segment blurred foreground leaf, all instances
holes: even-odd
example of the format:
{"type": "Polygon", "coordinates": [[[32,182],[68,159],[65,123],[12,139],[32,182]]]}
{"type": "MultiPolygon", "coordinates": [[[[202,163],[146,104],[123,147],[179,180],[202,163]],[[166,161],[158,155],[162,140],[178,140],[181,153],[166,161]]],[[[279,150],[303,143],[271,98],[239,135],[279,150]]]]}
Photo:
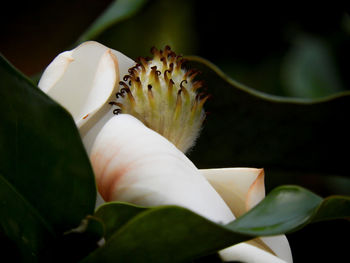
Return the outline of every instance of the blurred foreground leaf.
{"type": "Polygon", "coordinates": [[[186,209],[173,206],[168,206],[152,208],[144,208],[116,202],[105,204],[98,209],[95,216],[103,221],[108,234],[106,244],[88,256],[83,262],[180,262],[189,261],[215,252],[226,247],[263,235],[276,235],[294,231],[312,222],[326,220],[332,218],[350,218],[350,198],[338,196],[324,199],[305,189],[297,186],[284,186],[275,189],[259,204],[249,212],[231,223],[226,225],[216,224],[186,209]],[[331,206],[325,205],[331,201],[331,206]]]}
{"type": "Polygon", "coordinates": [[[140,10],[147,1],[148,0],[118,0],[111,3],[108,7],[81,36],[77,42],[79,43],[96,38],[98,35],[113,25],[130,17],[140,10]]]}
{"type": "Polygon", "coordinates": [[[65,110],[34,86],[32,82],[18,72],[1,56],[0,61],[0,97],[2,101],[0,105],[0,168],[1,180],[0,191],[1,195],[0,228],[12,241],[30,246],[34,254],[45,242],[45,238],[39,240],[45,233],[59,233],[78,226],[83,218],[94,211],[96,192],[93,173],[87,156],[81,142],[79,134],[71,117],[65,110]]]}
{"type": "MultiPolygon", "coordinates": [[[[13,242],[17,250],[17,251],[11,253],[16,255],[10,255],[14,260],[13,256],[18,256],[18,260],[22,262],[35,262],[38,260],[39,254],[45,247],[48,242],[52,241],[55,236],[53,230],[47,221],[41,217],[37,210],[28,203],[23,196],[14,189],[1,174],[0,176],[0,238],[2,232],[9,240],[5,241],[8,243],[13,242]]],[[[3,251],[4,246],[1,246],[1,252],[6,255],[9,251],[3,251]]]]}
{"type": "Polygon", "coordinates": [[[196,146],[190,154],[190,159],[200,167],[233,167],[248,166],[261,167],[283,171],[309,173],[348,175],[348,157],[346,153],[350,146],[350,128],[349,124],[350,108],[350,92],[346,92],[319,100],[291,99],[274,96],[258,92],[230,79],[211,63],[198,57],[188,57],[191,66],[198,69],[203,73],[199,77],[204,80],[212,99],[206,103],[206,110],[210,113],[208,117],[196,146]]]}

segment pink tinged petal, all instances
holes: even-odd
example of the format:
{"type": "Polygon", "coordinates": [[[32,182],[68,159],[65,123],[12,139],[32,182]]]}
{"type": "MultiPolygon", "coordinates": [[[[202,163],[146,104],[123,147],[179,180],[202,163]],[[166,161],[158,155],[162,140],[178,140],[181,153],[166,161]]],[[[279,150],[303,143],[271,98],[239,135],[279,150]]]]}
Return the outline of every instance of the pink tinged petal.
{"type": "Polygon", "coordinates": [[[200,171],[207,179],[228,205],[235,216],[239,217],[263,199],[265,195],[264,180],[264,173],[263,169],[249,168],[222,168],[220,169],[201,169],[200,171]]]}
{"type": "Polygon", "coordinates": [[[267,252],[254,246],[244,243],[240,243],[240,244],[221,250],[219,254],[223,261],[239,261],[253,263],[285,263],[286,261],[275,256],[270,253],[267,252]]]}
{"type": "Polygon", "coordinates": [[[123,201],[145,206],[170,205],[177,205],[185,207],[215,222],[228,223],[235,218],[225,203],[189,159],[171,143],[159,134],[148,128],[141,122],[130,115],[121,114],[114,117],[107,122],[98,135],[91,151],[91,159],[100,193],[106,201],[123,201]]]}
{"type": "Polygon", "coordinates": [[[247,193],[245,203],[246,211],[248,211],[255,206],[262,200],[265,198],[265,188],[264,179],[265,175],[263,169],[257,169],[261,171],[260,172],[254,181],[250,186],[247,193]]]}

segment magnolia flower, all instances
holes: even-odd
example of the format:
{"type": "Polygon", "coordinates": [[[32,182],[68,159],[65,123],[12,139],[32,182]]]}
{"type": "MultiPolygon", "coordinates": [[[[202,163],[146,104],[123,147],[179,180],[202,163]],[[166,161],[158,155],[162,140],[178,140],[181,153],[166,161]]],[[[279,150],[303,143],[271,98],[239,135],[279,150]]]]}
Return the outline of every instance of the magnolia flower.
{"type": "MultiPolygon", "coordinates": [[[[243,214],[260,202],[265,197],[264,180],[264,170],[252,168],[197,169],[183,152],[191,148],[199,132],[204,118],[203,105],[207,97],[196,93],[202,82],[194,81],[195,71],[182,69],[183,60],[167,47],[164,51],[152,50],[155,59],[148,61],[141,58],[138,64],[118,51],[110,49],[96,42],[89,41],[72,50],[59,54],[46,69],[39,83],[39,87],[69,111],[75,120],[93,167],[99,192],[104,201],[123,201],[144,206],[171,205],[183,206],[216,223],[227,224],[243,214]]],[[[290,247],[285,235],[269,237],[262,237],[227,248],[219,252],[222,259],[227,261],[262,262],[292,262],[290,247]]]]}

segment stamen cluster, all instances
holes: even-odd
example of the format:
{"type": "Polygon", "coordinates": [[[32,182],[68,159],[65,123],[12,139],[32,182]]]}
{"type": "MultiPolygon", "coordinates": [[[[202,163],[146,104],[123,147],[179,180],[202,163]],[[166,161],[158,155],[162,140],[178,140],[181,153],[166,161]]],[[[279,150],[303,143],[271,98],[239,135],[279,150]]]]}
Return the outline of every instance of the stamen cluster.
{"type": "Polygon", "coordinates": [[[177,56],[167,45],[163,51],[152,48],[153,59],[148,59],[140,57],[137,64],[128,70],[129,74],[124,76],[120,84],[119,92],[116,95],[116,101],[109,103],[117,106],[113,113],[126,113],[132,115],[140,120],[148,127],[154,130],[165,137],[182,151],[185,152],[192,147],[198,135],[205,116],[203,105],[208,98],[202,93],[198,93],[198,89],[203,86],[203,82],[194,80],[199,72],[193,69],[186,69],[184,66],[185,60],[181,56],[177,56]]]}

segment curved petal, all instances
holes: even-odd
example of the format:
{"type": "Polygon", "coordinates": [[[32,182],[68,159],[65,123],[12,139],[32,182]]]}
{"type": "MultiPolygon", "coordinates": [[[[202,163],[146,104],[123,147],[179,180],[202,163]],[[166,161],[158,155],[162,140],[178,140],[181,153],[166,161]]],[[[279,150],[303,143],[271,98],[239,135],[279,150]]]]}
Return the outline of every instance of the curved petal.
{"type": "Polygon", "coordinates": [[[289,263],[292,263],[293,261],[291,249],[288,241],[285,235],[279,235],[277,236],[261,237],[260,239],[272,250],[274,254],[278,256],[280,258],[289,263]]]}
{"type": "Polygon", "coordinates": [[[72,115],[81,133],[86,149],[89,152],[99,130],[113,115],[111,111],[111,107],[108,103],[119,89],[119,82],[120,78],[128,73],[128,68],[133,66],[135,62],[118,51],[112,50],[97,42],[89,41],[80,45],[76,48],[70,51],[66,51],[57,56],[46,69],[39,82],[39,87],[68,110],[72,115]]]}
{"type": "Polygon", "coordinates": [[[120,52],[115,50],[111,49],[112,52],[115,57],[117,58],[119,67],[120,78],[121,80],[124,76],[129,74],[127,71],[137,63],[131,59],[120,52]]]}
{"type": "MultiPolygon", "coordinates": [[[[236,217],[239,217],[259,203],[265,196],[264,177],[264,169],[248,168],[223,168],[221,169],[204,169],[200,170],[214,188],[220,195],[230,208],[236,217]]],[[[276,255],[287,262],[292,262],[292,256],[289,244],[287,238],[283,235],[280,236],[266,237],[259,238],[249,241],[250,244],[265,251],[276,255]]]]}
{"type": "Polygon", "coordinates": [[[66,108],[72,115],[76,123],[80,126],[96,112],[116,90],[119,79],[118,63],[116,58],[108,48],[96,42],[86,42],[71,51],[70,54],[73,60],[68,65],[62,74],[62,66],[57,69],[58,62],[62,56],[59,55],[48,67],[44,73],[42,79],[44,82],[40,81],[40,88],[66,108]],[[58,79],[55,81],[44,81],[47,79],[58,79]],[[56,78],[59,74],[61,78],[56,78]],[[60,71],[60,74],[55,73],[60,71]]]}
{"type": "MultiPolygon", "coordinates": [[[[98,112],[95,113],[92,120],[83,128],[80,128],[80,132],[86,149],[89,155],[90,154],[92,146],[94,142],[97,135],[104,125],[106,123],[115,115],[111,112],[111,108],[109,104],[105,103],[98,112]]],[[[128,69],[135,65],[136,62],[126,56],[120,52],[115,50],[111,50],[112,53],[117,59],[119,67],[119,80],[124,76],[128,74],[128,69]]],[[[107,101],[108,102],[114,100],[115,91],[111,96],[107,101]]],[[[119,81],[118,79],[117,83],[119,86],[119,81]]]]}
{"type": "Polygon", "coordinates": [[[220,169],[201,169],[200,171],[220,195],[227,204],[235,216],[239,217],[263,199],[265,195],[264,178],[264,173],[263,169],[249,168],[222,168],[220,169]]]}
{"type": "Polygon", "coordinates": [[[254,263],[285,263],[285,261],[265,251],[254,246],[250,245],[246,243],[241,243],[234,246],[225,249],[220,251],[219,254],[223,261],[234,261],[254,263]]]}
{"type": "Polygon", "coordinates": [[[171,143],[159,134],[148,128],[141,122],[130,115],[121,114],[115,116],[106,123],[98,135],[92,149],[91,160],[100,193],[106,201],[123,201],[146,206],[169,205],[178,205],[188,208],[212,221],[223,223],[228,223],[235,218],[225,203],[189,159],[171,143]]]}
{"type": "Polygon", "coordinates": [[[45,70],[45,71],[40,80],[38,84],[39,88],[46,93],[61,79],[63,75],[66,71],[68,66],[74,60],[72,55],[73,51],[65,51],[58,55],[49,65],[45,70]]]}

